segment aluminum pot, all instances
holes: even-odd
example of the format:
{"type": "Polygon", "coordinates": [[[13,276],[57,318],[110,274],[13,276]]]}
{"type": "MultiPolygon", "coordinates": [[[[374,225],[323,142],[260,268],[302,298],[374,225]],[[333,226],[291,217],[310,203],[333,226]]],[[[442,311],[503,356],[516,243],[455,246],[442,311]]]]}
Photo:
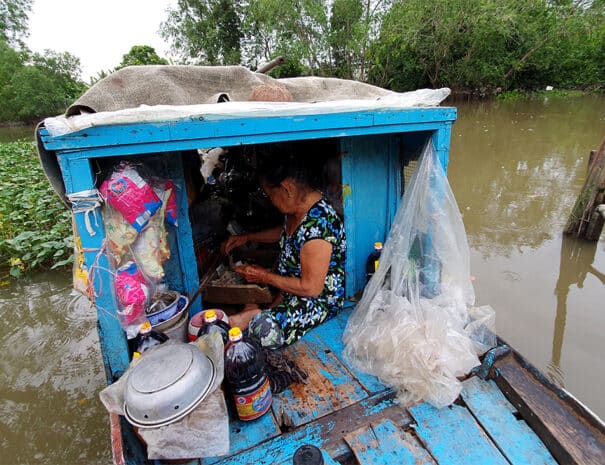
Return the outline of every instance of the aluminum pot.
{"type": "Polygon", "coordinates": [[[132,424],[141,428],[159,427],[177,421],[192,411],[208,394],[216,376],[216,368],[210,359],[194,345],[178,342],[161,344],[146,351],[130,374],[126,384],[124,396],[124,410],[127,420],[132,424]]]}

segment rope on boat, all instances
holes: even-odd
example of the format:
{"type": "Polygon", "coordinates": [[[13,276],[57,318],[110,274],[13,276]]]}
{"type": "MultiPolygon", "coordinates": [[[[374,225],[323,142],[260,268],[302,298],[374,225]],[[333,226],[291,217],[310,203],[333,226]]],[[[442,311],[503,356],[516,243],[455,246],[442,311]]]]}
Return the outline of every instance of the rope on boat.
{"type": "Polygon", "coordinates": [[[71,202],[73,213],[84,213],[86,229],[90,236],[94,236],[96,232],[91,223],[90,216],[92,214],[95,223],[95,227],[98,227],[98,218],[95,212],[96,208],[101,207],[102,199],[98,190],[96,189],[91,189],[78,192],[75,192],[67,195],[68,200],[71,202]]]}

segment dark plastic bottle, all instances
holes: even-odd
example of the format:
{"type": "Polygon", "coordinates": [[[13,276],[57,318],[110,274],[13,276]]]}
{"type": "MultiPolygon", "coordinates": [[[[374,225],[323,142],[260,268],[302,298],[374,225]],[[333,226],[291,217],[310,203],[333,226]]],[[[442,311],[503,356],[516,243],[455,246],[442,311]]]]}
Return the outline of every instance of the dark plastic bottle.
{"type": "Polygon", "coordinates": [[[165,334],[152,328],[151,323],[147,321],[141,325],[137,338],[135,351],[141,354],[145,351],[152,347],[160,344],[167,341],[170,338],[165,334]]]}
{"type": "Polygon", "coordinates": [[[197,337],[214,332],[218,332],[221,336],[225,345],[229,342],[229,332],[230,326],[217,316],[216,311],[212,310],[208,310],[204,312],[203,318],[203,322],[198,332],[197,337]]]}
{"type": "Polygon", "coordinates": [[[368,257],[366,264],[366,282],[370,282],[369,281],[378,268],[378,266],[382,249],[382,242],[374,242],[374,249],[368,257]]]}
{"type": "Polygon", "coordinates": [[[239,419],[243,421],[253,420],[261,416],[269,410],[272,402],[272,395],[269,380],[266,374],[265,362],[263,354],[257,346],[250,342],[244,340],[240,328],[234,327],[229,330],[229,342],[225,354],[225,379],[229,392],[233,399],[239,419]]]}
{"type": "Polygon", "coordinates": [[[297,449],[293,457],[293,465],[324,465],[323,457],[320,449],[315,446],[309,444],[305,444],[297,449]]]}

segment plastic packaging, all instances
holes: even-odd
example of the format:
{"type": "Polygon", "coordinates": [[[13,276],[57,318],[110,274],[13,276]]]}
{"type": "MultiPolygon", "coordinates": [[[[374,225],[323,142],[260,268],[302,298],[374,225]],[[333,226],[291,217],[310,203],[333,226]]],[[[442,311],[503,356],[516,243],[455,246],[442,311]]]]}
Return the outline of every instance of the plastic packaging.
{"type": "Polygon", "coordinates": [[[122,318],[122,322],[128,325],[141,325],[145,320],[145,307],[150,296],[150,289],[144,276],[135,262],[129,261],[118,269],[116,275],[115,284],[119,309],[119,313],[122,318]]]}
{"type": "Polygon", "coordinates": [[[154,171],[143,165],[134,166],[131,162],[122,161],[116,165],[110,177],[104,181],[99,189],[106,201],[102,209],[102,215],[107,237],[107,249],[109,253],[110,263],[115,279],[114,286],[120,322],[129,339],[136,337],[140,326],[145,320],[145,313],[151,297],[166,290],[164,264],[170,257],[167,225],[177,226],[177,207],[174,181],[169,179],[144,175],[145,171],[154,171]]]}
{"type": "Polygon", "coordinates": [[[132,165],[124,161],[115,169],[110,178],[102,183],[100,189],[101,194],[110,205],[121,213],[131,226],[135,228],[139,233],[147,224],[152,215],[159,209],[162,203],[149,184],[143,179],[132,165]]]}
{"type": "Polygon", "coordinates": [[[466,374],[479,363],[478,355],[495,345],[495,315],[490,306],[472,310],[475,296],[470,277],[470,255],[461,216],[436,152],[430,143],[424,149],[383,248],[378,268],[351,316],[344,333],[345,357],[355,367],[372,374],[397,389],[401,401],[406,402],[423,399],[438,407],[449,405],[458,397],[462,387],[458,377],[466,374]]]}
{"type": "Polygon", "coordinates": [[[81,238],[78,232],[74,217],[72,214],[72,225],[74,240],[74,252],[73,277],[73,284],[74,290],[86,296],[92,300],[92,291],[89,287],[89,277],[88,268],[85,262],[85,258],[83,250],[81,238]]]}
{"type": "Polygon", "coordinates": [[[230,341],[225,354],[225,378],[236,408],[239,419],[243,421],[253,420],[261,416],[269,410],[272,402],[272,395],[269,380],[266,374],[265,365],[262,352],[253,343],[243,340],[240,328],[234,327],[229,332],[230,341]]]}
{"type": "Polygon", "coordinates": [[[163,264],[170,256],[170,252],[164,220],[165,209],[167,205],[165,201],[169,193],[163,191],[162,196],[163,203],[161,207],[156,214],[151,217],[146,228],[141,232],[136,240],[131,247],[131,251],[137,263],[140,267],[147,278],[151,281],[157,284],[161,282],[165,275],[163,264]]]}
{"type": "Polygon", "coordinates": [[[129,224],[118,211],[106,206],[103,209],[103,220],[110,251],[116,264],[120,265],[129,253],[131,245],[135,242],[138,236],[137,230],[129,224]]]}

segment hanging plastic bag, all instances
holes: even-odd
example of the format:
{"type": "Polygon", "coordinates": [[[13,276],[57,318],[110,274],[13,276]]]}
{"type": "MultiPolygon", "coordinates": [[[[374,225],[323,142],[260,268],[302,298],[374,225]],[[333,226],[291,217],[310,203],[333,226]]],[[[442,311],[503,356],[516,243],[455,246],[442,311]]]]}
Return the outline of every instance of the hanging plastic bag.
{"type": "Polygon", "coordinates": [[[106,204],[103,208],[103,220],[106,232],[109,248],[112,254],[114,262],[118,266],[124,262],[130,251],[130,246],[134,243],[138,236],[137,232],[119,212],[113,209],[110,205],[106,204]]]}
{"type": "Polygon", "coordinates": [[[423,399],[438,407],[449,405],[458,397],[462,387],[458,377],[466,374],[479,363],[478,355],[495,344],[495,315],[491,307],[483,307],[472,315],[469,309],[474,304],[475,296],[470,277],[470,257],[463,222],[445,173],[430,142],[424,149],[413,177],[400,206],[382,251],[379,265],[350,318],[344,334],[345,356],[354,367],[372,374],[397,389],[400,399],[405,402],[423,399]]]}
{"type": "Polygon", "coordinates": [[[168,189],[159,193],[162,200],[162,207],[151,218],[147,226],[132,245],[131,250],[134,258],[146,277],[151,281],[156,284],[162,281],[165,275],[163,265],[163,263],[170,258],[170,250],[168,245],[167,234],[164,222],[165,220],[165,212],[172,190],[168,189]]]}
{"type": "Polygon", "coordinates": [[[100,187],[100,191],[105,200],[114,208],[120,212],[132,227],[138,232],[144,229],[152,215],[160,208],[161,204],[160,200],[151,187],[139,174],[135,168],[129,163],[123,162],[116,168],[109,179],[104,181],[100,187]]]}
{"type": "Polygon", "coordinates": [[[121,319],[122,326],[128,333],[131,326],[137,328],[146,320],[145,309],[151,294],[149,286],[145,277],[135,262],[131,261],[118,268],[116,272],[115,285],[119,308],[118,313],[121,319]]]}
{"type": "Polygon", "coordinates": [[[164,190],[169,193],[165,202],[166,206],[165,213],[165,219],[167,223],[174,226],[178,226],[177,217],[178,213],[177,208],[175,186],[174,182],[170,180],[166,180],[164,183],[164,190]]]}

